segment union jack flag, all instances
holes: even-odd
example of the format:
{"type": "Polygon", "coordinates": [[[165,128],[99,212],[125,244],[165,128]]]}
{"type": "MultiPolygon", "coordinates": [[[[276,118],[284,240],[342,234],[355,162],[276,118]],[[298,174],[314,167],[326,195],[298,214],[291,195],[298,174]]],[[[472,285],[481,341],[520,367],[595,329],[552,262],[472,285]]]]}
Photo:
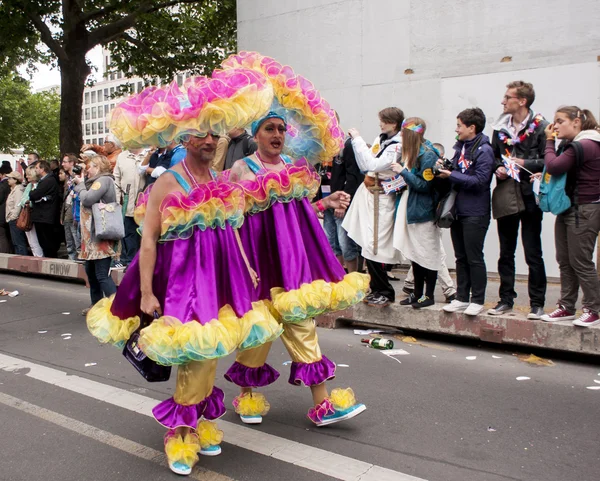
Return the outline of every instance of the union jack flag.
{"type": "Polygon", "coordinates": [[[460,157],[458,162],[458,166],[461,170],[463,174],[470,166],[471,164],[472,163],[465,158],[465,147],[463,146],[460,157]]]}
{"type": "Polygon", "coordinates": [[[503,156],[503,163],[506,169],[507,175],[513,179],[518,182],[520,182],[520,170],[518,165],[513,161],[503,156]]]}

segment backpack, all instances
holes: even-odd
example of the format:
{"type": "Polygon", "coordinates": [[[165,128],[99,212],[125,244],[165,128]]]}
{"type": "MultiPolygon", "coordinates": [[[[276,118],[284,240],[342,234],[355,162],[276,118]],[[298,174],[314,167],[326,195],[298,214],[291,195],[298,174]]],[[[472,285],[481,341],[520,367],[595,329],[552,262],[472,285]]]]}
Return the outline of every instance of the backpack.
{"type": "MultiPolygon", "coordinates": [[[[544,166],[538,197],[540,209],[544,212],[549,212],[555,215],[559,215],[567,210],[573,205],[577,208],[578,195],[576,182],[573,191],[573,202],[567,192],[567,178],[568,172],[557,175],[552,175],[548,174],[544,166]]],[[[575,175],[583,163],[583,148],[579,142],[573,142],[570,144],[574,149],[576,158],[575,175]]]]}

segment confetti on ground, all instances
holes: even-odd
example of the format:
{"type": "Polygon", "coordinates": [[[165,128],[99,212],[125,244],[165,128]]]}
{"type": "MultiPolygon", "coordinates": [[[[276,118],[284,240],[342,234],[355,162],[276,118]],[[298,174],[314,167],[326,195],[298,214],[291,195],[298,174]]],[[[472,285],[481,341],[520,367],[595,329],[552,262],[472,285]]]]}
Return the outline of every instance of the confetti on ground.
{"type": "Polygon", "coordinates": [[[71,338],[71,336],[65,336],[61,339],[66,340],[70,340],[71,338]]]}
{"type": "Polygon", "coordinates": [[[600,384],[600,380],[594,380],[595,383],[600,384]]]}
{"type": "Polygon", "coordinates": [[[532,378],[525,376],[520,376],[515,379],[519,381],[529,380],[532,378]]]}
{"type": "Polygon", "coordinates": [[[85,366],[86,367],[95,366],[98,364],[94,362],[89,362],[91,363],[85,363],[84,367],[85,366]]]}
{"type": "Polygon", "coordinates": [[[495,429],[490,426],[487,429],[488,432],[496,432],[496,429],[495,429]]]}
{"type": "Polygon", "coordinates": [[[527,355],[519,355],[517,354],[516,356],[520,361],[539,366],[552,366],[555,364],[550,360],[541,358],[533,354],[527,355]]]}
{"type": "Polygon", "coordinates": [[[19,295],[19,291],[17,290],[14,291],[7,294],[9,295],[7,296],[11,297],[15,297],[19,295]]]}
{"type": "Polygon", "coordinates": [[[600,386],[590,386],[586,387],[586,389],[593,390],[600,390],[600,386]]]}
{"type": "Polygon", "coordinates": [[[389,350],[382,350],[381,352],[389,356],[402,355],[409,355],[410,353],[405,350],[401,349],[391,349],[389,350]]]}
{"type": "Polygon", "coordinates": [[[64,333],[60,335],[63,337],[68,336],[72,336],[72,334],[70,333],[64,333]]]}
{"type": "Polygon", "coordinates": [[[38,333],[43,334],[49,332],[46,330],[38,330],[38,333]]]}
{"type": "Polygon", "coordinates": [[[363,330],[359,329],[354,329],[354,334],[357,335],[368,335],[377,333],[381,333],[385,332],[384,330],[370,329],[363,330]]]}
{"type": "Polygon", "coordinates": [[[345,364],[337,364],[338,367],[349,367],[349,365],[345,364]]]}
{"type": "Polygon", "coordinates": [[[62,312],[63,315],[70,315],[70,312],[62,312]]]}
{"type": "Polygon", "coordinates": [[[492,358],[497,359],[501,359],[502,357],[500,356],[492,355],[492,358]]]}
{"type": "Polygon", "coordinates": [[[6,300],[0,300],[0,303],[4,303],[8,301],[6,300]]]}
{"type": "Polygon", "coordinates": [[[467,356],[466,359],[469,360],[476,360],[477,358],[477,356],[467,356]]]}
{"type": "Polygon", "coordinates": [[[434,358],[438,357],[436,355],[432,355],[433,359],[434,358]]]}
{"type": "Polygon", "coordinates": [[[291,360],[283,362],[283,364],[284,366],[292,364],[292,361],[291,360]]]}

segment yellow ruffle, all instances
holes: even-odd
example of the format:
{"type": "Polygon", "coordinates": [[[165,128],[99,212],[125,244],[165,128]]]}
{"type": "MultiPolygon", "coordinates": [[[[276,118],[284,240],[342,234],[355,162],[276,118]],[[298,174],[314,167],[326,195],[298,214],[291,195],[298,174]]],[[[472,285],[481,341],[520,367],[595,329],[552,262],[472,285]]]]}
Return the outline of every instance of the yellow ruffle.
{"type": "Polygon", "coordinates": [[[344,276],[342,281],[335,283],[329,283],[322,280],[318,280],[311,283],[303,284],[300,288],[286,292],[283,288],[275,288],[271,290],[271,296],[274,307],[284,322],[299,322],[330,311],[345,309],[361,301],[368,292],[370,279],[368,275],[355,272],[344,276]]]}
{"type": "Polygon", "coordinates": [[[356,404],[355,396],[351,388],[342,389],[344,388],[337,388],[332,390],[329,398],[334,407],[338,410],[345,410],[356,404]]]}
{"type": "Polygon", "coordinates": [[[165,452],[170,463],[180,462],[187,466],[192,467],[198,462],[198,452],[200,448],[199,440],[197,434],[189,433],[183,438],[179,435],[174,435],[168,438],[165,445],[165,452]]]}
{"type": "Polygon", "coordinates": [[[198,423],[197,428],[197,432],[200,445],[203,449],[214,445],[218,445],[222,442],[223,438],[223,431],[218,429],[216,422],[207,420],[203,420],[198,423]]]}
{"type": "Polygon", "coordinates": [[[114,295],[109,298],[104,298],[94,305],[87,314],[86,321],[88,329],[101,343],[110,343],[122,348],[131,335],[140,326],[140,320],[139,316],[131,317],[127,319],[123,320],[118,317],[113,315],[110,311],[114,297],[114,295]]]}
{"type": "Polygon", "coordinates": [[[263,394],[259,393],[244,393],[235,398],[234,403],[235,410],[237,414],[245,416],[255,416],[259,415],[264,416],[270,411],[270,405],[263,394]]]}
{"type": "Polygon", "coordinates": [[[237,349],[246,349],[259,346],[267,342],[271,342],[278,338],[283,329],[269,309],[268,301],[262,301],[251,304],[253,308],[240,318],[236,316],[232,308],[228,305],[224,306],[219,312],[218,318],[203,325],[198,322],[191,322],[183,323],[174,317],[164,316],[154,321],[140,332],[139,346],[148,357],[161,364],[168,365],[175,365],[184,364],[191,361],[199,361],[218,358],[228,355],[237,349]]]}

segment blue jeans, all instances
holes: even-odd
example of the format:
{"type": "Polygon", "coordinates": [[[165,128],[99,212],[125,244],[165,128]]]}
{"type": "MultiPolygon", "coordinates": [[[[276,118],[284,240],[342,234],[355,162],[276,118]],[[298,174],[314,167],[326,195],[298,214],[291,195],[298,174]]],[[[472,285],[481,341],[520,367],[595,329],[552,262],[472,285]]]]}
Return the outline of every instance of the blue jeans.
{"type": "Polygon", "coordinates": [[[333,209],[327,209],[324,213],[324,229],[330,245],[336,256],[342,256],[345,261],[353,261],[358,257],[359,251],[358,245],[350,238],[349,238],[347,233],[342,227],[343,218],[335,218],[333,209]]]}
{"type": "Polygon", "coordinates": [[[90,287],[91,304],[94,305],[104,297],[109,297],[116,292],[116,286],[109,272],[110,271],[111,257],[106,257],[106,258],[95,260],[87,260],[85,263],[85,269],[90,287]]]}
{"type": "Polygon", "coordinates": [[[68,253],[68,258],[71,260],[76,260],[78,251],[81,249],[81,240],[79,228],[79,224],[74,221],[72,222],[65,222],[63,226],[65,233],[65,240],[68,253]]]}
{"type": "Polygon", "coordinates": [[[10,231],[12,243],[13,243],[14,249],[16,255],[21,255],[28,256],[28,243],[27,238],[25,232],[17,228],[15,220],[9,222],[10,231]]]}

